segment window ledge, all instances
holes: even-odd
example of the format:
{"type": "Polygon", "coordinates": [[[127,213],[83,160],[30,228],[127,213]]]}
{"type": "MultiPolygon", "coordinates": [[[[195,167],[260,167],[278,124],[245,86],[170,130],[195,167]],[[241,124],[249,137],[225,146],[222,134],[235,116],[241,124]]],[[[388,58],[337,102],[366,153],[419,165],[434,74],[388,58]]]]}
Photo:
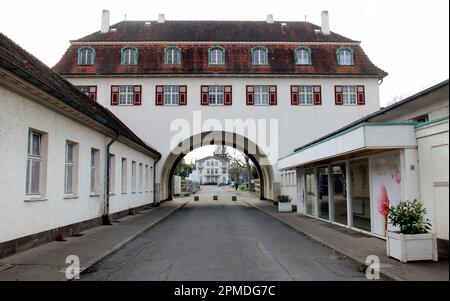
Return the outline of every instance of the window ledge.
{"type": "Polygon", "coordinates": [[[88,196],[90,197],[98,197],[101,195],[97,193],[93,193],[88,196]]]}
{"type": "Polygon", "coordinates": [[[77,195],[66,195],[62,198],[65,199],[76,199],[80,197],[77,195]]]}
{"type": "Polygon", "coordinates": [[[46,201],[49,199],[45,197],[28,197],[23,201],[28,202],[35,202],[46,201]]]}

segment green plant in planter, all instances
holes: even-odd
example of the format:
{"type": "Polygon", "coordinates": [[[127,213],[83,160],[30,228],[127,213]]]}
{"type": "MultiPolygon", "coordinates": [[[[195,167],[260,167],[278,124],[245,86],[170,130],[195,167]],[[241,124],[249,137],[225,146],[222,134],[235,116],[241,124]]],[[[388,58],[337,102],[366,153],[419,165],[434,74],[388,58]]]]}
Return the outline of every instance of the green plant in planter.
{"type": "Polygon", "coordinates": [[[390,207],[389,211],[389,215],[390,223],[394,226],[400,228],[400,233],[405,234],[419,234],[428,233],[429,230],[431,230],[431,225],[430,220],[426,218],[426,209],[424,208],[422,203],[416,200],[411,201],[401,201],[398,205],[390,207]]]}
{"type": "Polygon", "coordinates": [[[279,197],[278,195],[278,199],[277,197],[279,203],[289,203],[290,201],[290,197],[286,195],[280,195],[279,197]]]}

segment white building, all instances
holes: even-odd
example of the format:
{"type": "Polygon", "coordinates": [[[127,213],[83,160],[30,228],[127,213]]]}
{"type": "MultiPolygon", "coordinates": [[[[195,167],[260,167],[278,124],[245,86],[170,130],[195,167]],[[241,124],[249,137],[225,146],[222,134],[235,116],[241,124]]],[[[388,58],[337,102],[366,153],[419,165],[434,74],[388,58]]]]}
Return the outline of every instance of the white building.
{"type": "Polygon", "coordinates": [[[229,174],[229,160],[215,157],[216,156],[210,156],[197,160],[195,164],[195,168],[198,172],[199,184],[219,184],[219,185],[228,183],[230,179],[229,174]]]}
{"type": "Polygon", "coordinates": [[[109,12],[105,12],[104,26],[102,30],[73,41],[61,60],[53,69],[116,115],[144,140],[150,141],[163,155],[156,168],[157,200],[170,200],[174,168],[182,154],[211,143],[233,147],[250,152],[249,156],[258,168],[262,198],[275,199],[280,193],[280,174],[278,170],[278,158],[288,155],[294,148],[324,135],[357,119],[379,110],[379,83],[387,74],[372,63],[364,52],[359,42],[330,31],[327,12],[322,13],[322,27],[306,22],[281,22],[269,17],[267,21],[167,21],[163,18],[156,21],[123,21],[111,26],[107,21],[109,12]]]}
{"type": "Polygon", "coordinates": [[[59,236],[70,235],[106,221],[107,217],[116,218],[143,207],[148,206],[154,202],[154,171],[161,154],[140,139],[109,111],[92,100],[6,37],[0,33],[0,226],[0,258],[52,240],[59,236]]]}
{"type": "Polygon", "coordinates": [[[374,113],[298,148],[278,161],[278,165],[282,172],[282,193],[290,196],[297,207],[298,212],[307,215],[344,226],[366,232],[384,238],[387,225],[383,207],[387,204],[391,206],[402,200],[420,200],[426,208],[428,216],[432,224],[432,232],[436,234],[440,242],[441,252],[448,254],[449,224],[449,126],[448,122],[449,104],[449,82],[448,80],[374,113]]]}

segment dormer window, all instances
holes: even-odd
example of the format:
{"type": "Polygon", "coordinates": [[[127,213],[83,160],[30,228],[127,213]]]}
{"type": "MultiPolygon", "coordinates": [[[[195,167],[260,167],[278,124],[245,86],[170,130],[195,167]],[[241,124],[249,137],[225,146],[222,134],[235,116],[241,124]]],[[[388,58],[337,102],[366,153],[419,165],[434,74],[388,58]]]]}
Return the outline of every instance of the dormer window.
{"type": "Polygon", "coordinates": [[[224,65],[225,63],[225,51],[223,48],[219,47],[213,47],[208,50],[209,56],[209,64],[212,65],[224,65]]]}
{"type": "Polygon", "coordinates": [[[85,47],[78,49],[78,65],[93,65],[95,60],[95,51],[93,48],[89,47],[85,47]]]}
{"type": "Polygon", "coordinates": [[[137,65],[138,61],[138,49],[131,47],[126,47],[121,49],[121,64],[124,65],[137,65]]]}
{"type": "Polygon", "coordinates": [[[261,47],[257,47],[252,49],[251,52],[252,65],[267,65],[268,63],[268,53],[267,49],[261,47]]]}
{"type": "Polygon", "coordinates": [[[180,65],[181,63],[181,49],[177,47],[173,46],[172,46],[165,49],[165,64],[168,65],[180,65]]]}
{"type": "Polygon", "coordinates": [[[342,49],[338,49],[336,53],[337,55],[337,59],[338,65],[343,66],[350,66],[354,65],[354,59],[353,50],[349,48],[340,48],[342,49]]]}
{"type": "Polygon", "coordinates": [[[309,65],[312,63],[311,56],[311,49],[303,47],[298,47],[300,48],[295,49],[294,53],[295,57],[295,64],[298,65],[309,65]]]}

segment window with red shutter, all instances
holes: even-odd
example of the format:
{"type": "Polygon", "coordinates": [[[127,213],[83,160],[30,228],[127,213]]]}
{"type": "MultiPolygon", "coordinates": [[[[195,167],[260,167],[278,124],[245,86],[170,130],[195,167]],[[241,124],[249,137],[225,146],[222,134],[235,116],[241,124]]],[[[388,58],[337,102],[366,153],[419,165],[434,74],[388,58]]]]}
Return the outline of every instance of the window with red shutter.
{"type": "Polygon", "coordinates": [[[343,87],[341,86],[335,86],[335,104],[338,105],[343,105],[343,87]]]}
{"type": "Polygon", "coordinates": [[[314,105],[320,105],[322,104],[321,87],[322,86],[315,85],[317,86],[313,86],[313,91],[314,105]]]}
{"type": "Polygon", "coordinates": [[[89,86],[89,91],[88,95],[92,100],[97,101],[97,86],[89,86]]]}
{"type": "Polygon", "coordinates": [[[185,85],[181,85],[183,86],[179,86],[179,105],[187,105],[187,86],[185,85]]]}
{"type": "Polygon", "coordinates": [[[299,105],[299,101],[298,86],[294,85],[291,85],[291,105],[299,105]]]}
{"type": "Polygon", "coordinates": [[[358,105],[365,105],[365,87],[361,85],[359,86],[357,86],[357,101],[358,105]]]}
{"type": "Polygon", "coordinates": [[[157,85],[155,91],[155,103],[157,106],[161,105],[161,107],[164,103],[164,86],[160,85],[157,85]]]}
{"type": "Polygon", "coordinates": [[[276,85],[273,85],[269,86],[269,105],[277,105],[277,87],[276,85]]]}
{"type": "Polygon", "coordinates": [[[253,105],[254,103],[254,86],[246,86],[246,104],[249,105],[253,105]]]}
{"type": "Polygon", "coordinates": [[[134,88],[133,101],[134,99],[134,105],[141,105],[142,97],[142,86],[140,85],[135,85],[134,88]]]}
{"type": "Polygon", "coordinates": [[[201,88],[201,105],[209,105],[209,86],[205,85],[202,85],[201,88]]]}
{"type": "Polygon", "coordinates": [[[232,105],[232,86],[230,85],[225,85],[224,88],[224,105],[232,105]]]}
{"type": "Polygon", "coordinates": [[[111,87],[111,105],[118,105],[119,103],[119,87],[118,85],[114,85],[112,86],[111,87]]]}

